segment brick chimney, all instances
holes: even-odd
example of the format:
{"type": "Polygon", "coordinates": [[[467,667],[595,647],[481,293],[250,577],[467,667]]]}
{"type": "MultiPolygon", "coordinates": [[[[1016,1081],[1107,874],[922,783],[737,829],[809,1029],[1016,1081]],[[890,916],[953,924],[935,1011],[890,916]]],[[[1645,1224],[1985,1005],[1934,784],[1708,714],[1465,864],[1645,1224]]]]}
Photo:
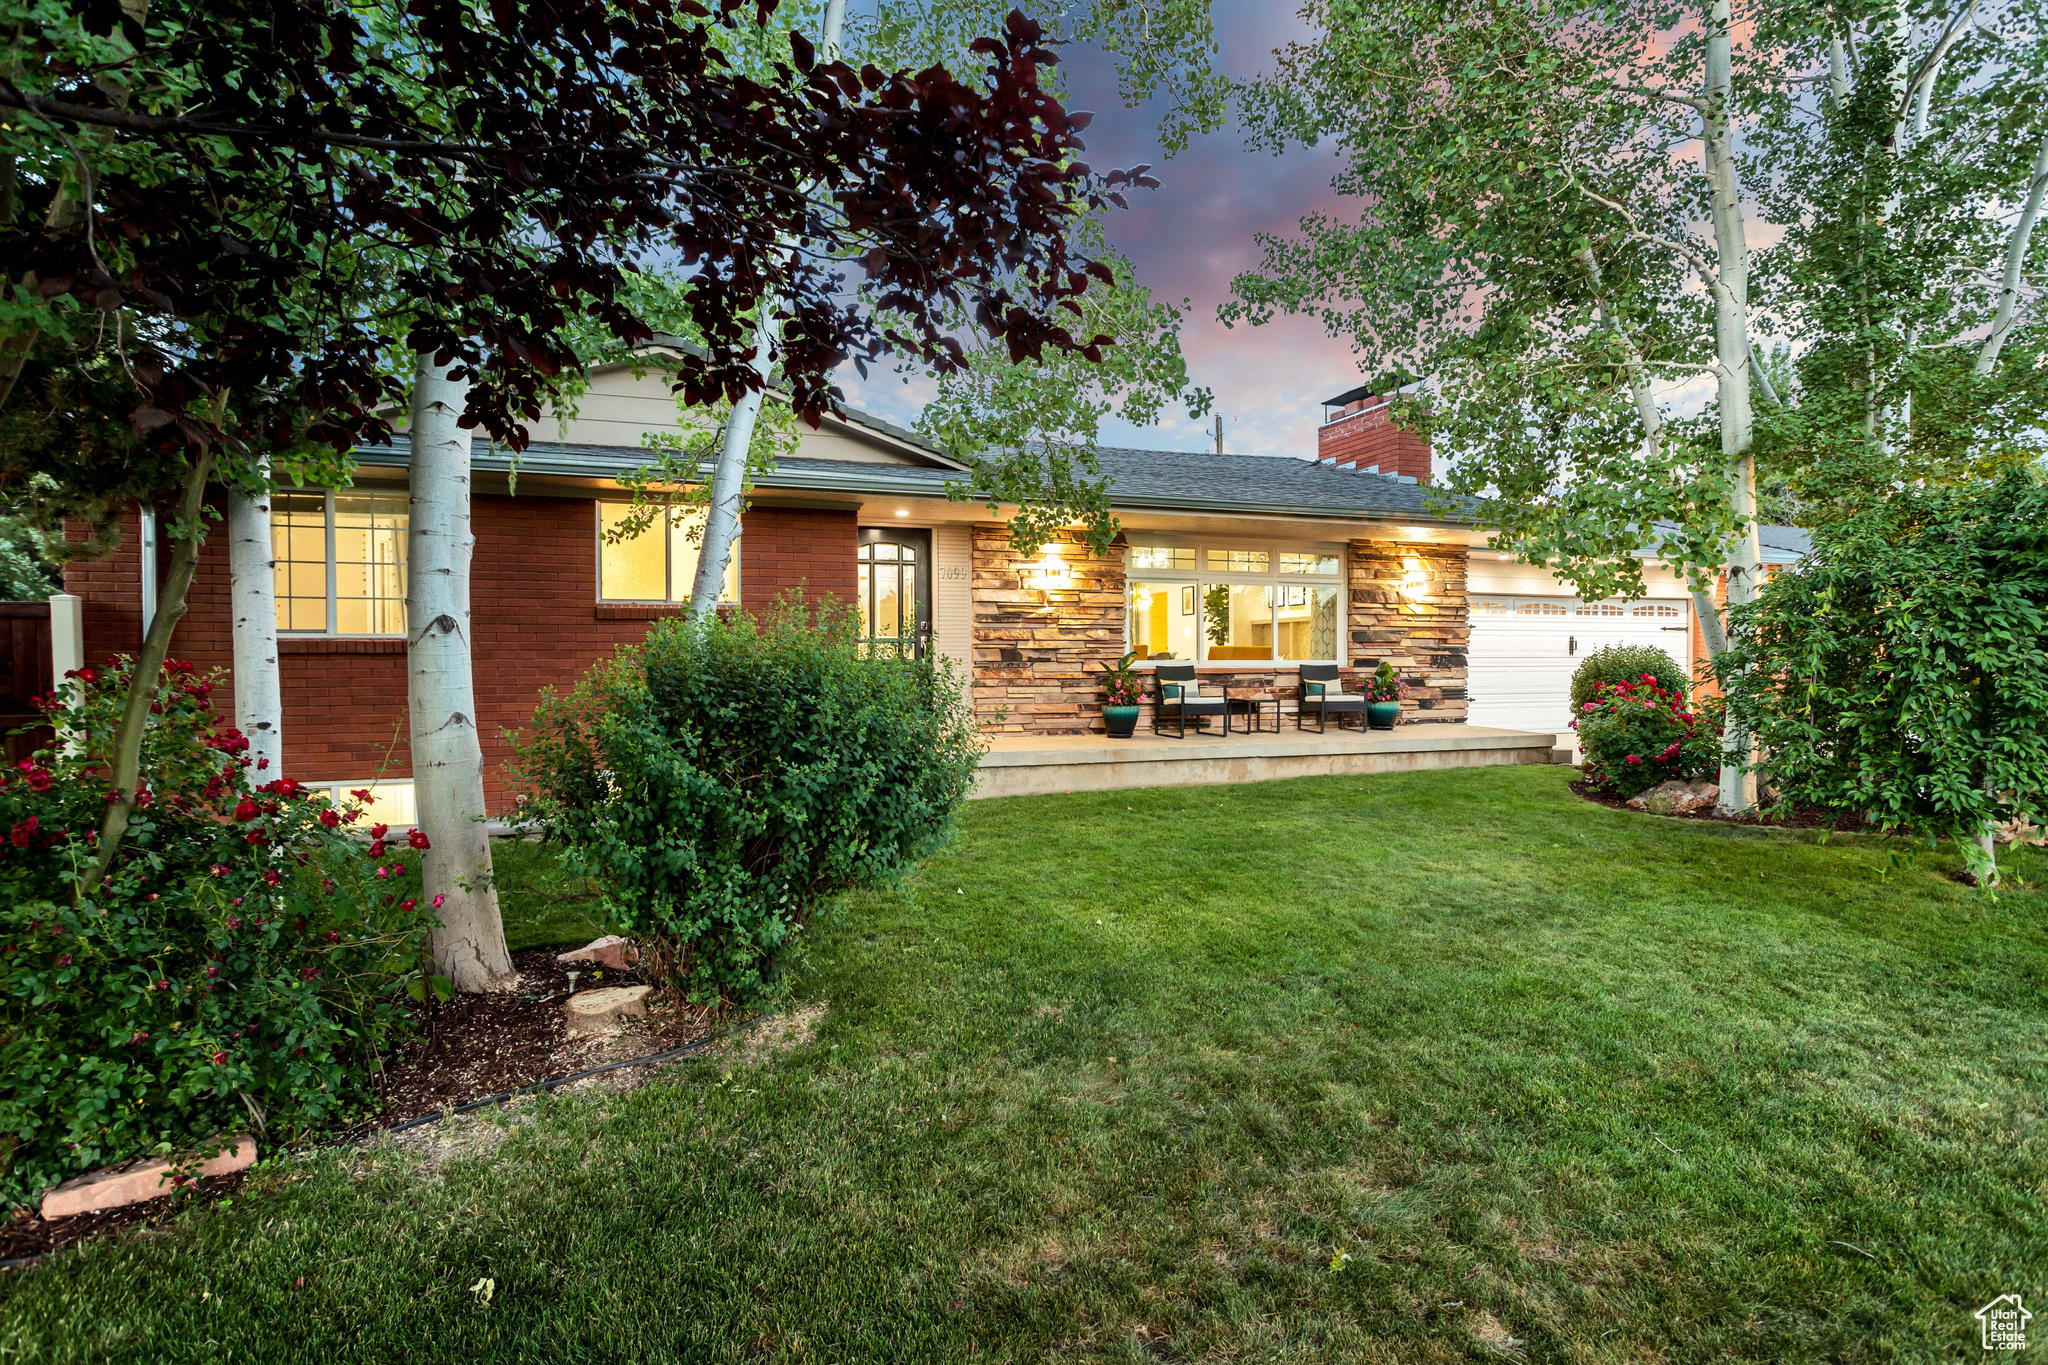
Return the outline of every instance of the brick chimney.
{"type": "Polygon", "coordinates": [[[1390,395],[1353,390],[1325,403],[1325,420],[1318,432],[1318,459],[1323,462],[1410,478],[1423,485],[1431,482],[1431,453],[1427,442],[1417,435],[1394,426],[1390,416],[1390,395]]]}

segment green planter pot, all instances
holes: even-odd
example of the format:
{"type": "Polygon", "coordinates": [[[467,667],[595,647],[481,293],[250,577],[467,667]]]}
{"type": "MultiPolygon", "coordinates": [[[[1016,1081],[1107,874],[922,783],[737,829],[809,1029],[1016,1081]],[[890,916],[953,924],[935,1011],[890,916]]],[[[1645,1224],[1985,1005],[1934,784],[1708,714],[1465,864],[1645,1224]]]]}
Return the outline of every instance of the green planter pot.
{"type": "Polygon", "coordinates": [[[1133,736],[1141,708],[1135,704],[1127,706],[1105,706],[1102,711],[1107,724],[1108,736],[1112,738],[1129,738],[1133,736]]]}
{"type": "Polygon", "coordinates": [[[1389,730],[1395,728],[1400,712],[1400,702],[1389,702],[1369,701],[1366,706],[1369,726],[1374,729],[1389,730]]]}

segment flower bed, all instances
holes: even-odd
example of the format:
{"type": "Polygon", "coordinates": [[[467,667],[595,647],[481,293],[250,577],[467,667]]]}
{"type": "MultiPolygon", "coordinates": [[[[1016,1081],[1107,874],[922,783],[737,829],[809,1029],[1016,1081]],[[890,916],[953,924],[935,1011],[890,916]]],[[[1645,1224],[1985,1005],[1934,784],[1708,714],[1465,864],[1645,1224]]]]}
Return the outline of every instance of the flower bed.
{"type": "Polygon", "coordinates": [[[1717,772],[1721,763],[1721,728],[1717,718],[1690,707],[1682,696],[1664,688],[1655,676],[1646,672],[1633,681],[1600,684],[1593,699],[1584,703],[1573,722],[1584,758],[1582,770],[1588,782],[1625,800],[1662,782],[1703,777],[1717,772]]]}
{"type": "Polygon", "coordinates": [[[126,660],[69,674],[62,698],[41,698],[57,740],[0,777],[0,1202],[27,1206],[46,1188],[89,1170],[142,1155],[211,1154],[230,1133],[255,1129],[270,1145],[344,1119],[369,1101],[368,1078],[424,985],[418,969],[432,910],[399,893],[424,837],[397,846],[377,827],[368,844],[350,833],[363,808],[354,800],[338,809],[290,779],[253,772],[246,739],[211,713],[212,683],[183,663],[167,663],[158,681],[128,836],[95,886],[100,818],[113,796],[106,757],[124,700],[126,660]]]}

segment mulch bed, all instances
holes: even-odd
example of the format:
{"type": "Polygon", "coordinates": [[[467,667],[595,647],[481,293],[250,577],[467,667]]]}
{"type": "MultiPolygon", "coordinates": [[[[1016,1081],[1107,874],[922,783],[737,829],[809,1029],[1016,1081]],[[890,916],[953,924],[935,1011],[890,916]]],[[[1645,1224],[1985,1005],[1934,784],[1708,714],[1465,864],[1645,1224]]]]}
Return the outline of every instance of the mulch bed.
{"type": "MultiPolygon", "coordinates": [[[[606,1063],[664,1051],[708,1037],[724,1021],[707,1010],[657,1008],[627,1032],[598,1039],[569,1038],[562,1011],[570,988],[570,969],[554,961],[559,947],[516,952],[512,958],[525,983],[516,994],[458,997],[418,1008],[420,1028],[388,1057],[379,1088],[385,1100],[380,1112],[330,1136],[327,1141],[343,1145],[404,1121],[606,1063]]],[[[220,1199],[241,1187],[247,1173],[205,1178],[200,1187],[120,1208],[49,1221],[33,1216],[0,1219],[0,1262],[31,1259],[85,1240],[137,1228],[198,1203],[220,1199]]],[[[586,963],[576,965],[578,990],[641,983],[635,972],[595,968],[586,963]]]]}
{"type": "Polygon", "coordinates": [[[616,1036],[603,1056],[585,1039],[571,1040],[565,1031],[563,1007],[570,990],[569,971],[578,971],[576,990],[642,984],[636,972],[594,968],[586,962],[569,968],[554,961],[558,948],[525,950],[512,956],[525,984],[517,994],[461,996],[420,1009],[422,1028],[388,1057],[381,1087],[386,1100],[382,1113],[341,1134],[344,1141],[387,1126],[610,1061],[667,1050],[705,1037],[717,1027],[719,1017],[707,1011],[658,1008],[627,1034],[616,1036]]]}
{"type": "MultiPolygon", "coordinates": [[[[1800,808],[1788,818],[1764,817],[1753,812],[1732,817],[1720,815],[1710,806],[1689,813],[1657,816],[1662,819],[1715,822],[1758,827],[1797,829],[1825,829],[1837,832],[1860,832],[1868,828],[1856,812],[1836,812],[1816,807],[1800,808]]],[[[1584,800],[1633,815],[1641,815],[1649,813],[1630,806],[1612,791],[1582,779],[1569,783],[1569,789],[1584,800]]]]}
{"type": "Polygon", "coordinates": [[[25,1211],[14,1219],[0,1218],[0,1262],[30,1261],[66,1246],[142,1226],[201,1202],[210,1202],[230,1195],[246,1180],[246,1172],[204,1178],[204,1188],[176,1192],[128,1206],[48,1221],[25,1211]]]}

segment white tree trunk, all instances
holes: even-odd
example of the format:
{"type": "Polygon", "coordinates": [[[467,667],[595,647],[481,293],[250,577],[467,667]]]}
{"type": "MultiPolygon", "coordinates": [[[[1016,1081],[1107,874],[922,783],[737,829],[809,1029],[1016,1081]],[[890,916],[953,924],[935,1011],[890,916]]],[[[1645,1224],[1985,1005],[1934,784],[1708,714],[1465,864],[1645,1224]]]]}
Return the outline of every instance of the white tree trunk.
{"type": "MultiPolygon", "coordinates": [[[[706,523],[687,613],[691,622],[705,621],[716,609],[735,541],[738,536],[744,499],[747,461],[763,401],[763,392],[770,369],[769,355],[773,329],[771,300],[761,300],[752,366],[763,385],[744,394],[734,406],[725,427],[713,466],[706,523]]],[[[845,0],[827,0],[821,24],[818,58],[826,63],[839,59],[845,0]]]]}
{"type": "Polygon", "coordinates": [[[1994,369],[2004,340],[2012,325],[2031,234],[2042,213],[2044,194],[2048,194],[2048,134],[2044,136],[2031,168],[2029,185],[2021,212],[2009,235],[2004,266],[1992,329],[1981,349],[1974,367],[1978,375],[1990,375],[1994,369]]]}
{"type": "MultiPolygon", "coordinates": [[[[230,488],[227,519],[231,578],[232,664],[236,726],[250,742],[249,756],[265,781],[282,776],[282,702],[277,638],[274,553],[269,490],[252,497],[230,488]]],[[[267,483],[269,470],[267,458],[262,469],[267,483]]]]}
{"type": "MultiPolygon", "coordinates": [[[[695,623],[708,619],[715,610],[723,589],[727,567],[740,526],[745,492],[745,477],[749,450],[764,398],[763,388],[753,389],[743,395],[734,405],[724,429],[713,468],[706,523],[688,608],[688,618],[695,623]]],[[[764,300],[757,329],[753,367],[765,388],[769,367],[770,322],[768,301],[764,300]]]]}
{"type": "Polygon", "coordinates": [[[412,765],[418,825],[431,843],[422,865],[426,896],[442,898],[430,944],[437,971],[465,993],[509,990],[519,981],[507,951],[493,878],[489,839],[484,823],[483,762],[477,725],[470,643],[470,572],[474,541],[471,524],[470,437],[458,424],[466,396],[429,354],[418,356],[411,422],[412,446],[407,578],[408,684],[412,765]]]}
{"type": "MultiPolygon", "coordinates": [[[[1733,505],[1743,529],[1726,566],[1730,608],[1753,600],[1761,587],[1761,546],[1757,528],[1750,377],[1752,351],[1747,330],[1748,258],[1729,120],[1732,91],[1732,38],[1729,0],[1711,0],[1706,40],[1705,137],[1718,274],[1714,295],[1719,422],[1723,454],[1733,479],[1733,505]]],[[[1733,727],[1727,735],[1718,809],[1726,815],[1751,810],[1755,801],[1751,738],[1733,727]]]]}

